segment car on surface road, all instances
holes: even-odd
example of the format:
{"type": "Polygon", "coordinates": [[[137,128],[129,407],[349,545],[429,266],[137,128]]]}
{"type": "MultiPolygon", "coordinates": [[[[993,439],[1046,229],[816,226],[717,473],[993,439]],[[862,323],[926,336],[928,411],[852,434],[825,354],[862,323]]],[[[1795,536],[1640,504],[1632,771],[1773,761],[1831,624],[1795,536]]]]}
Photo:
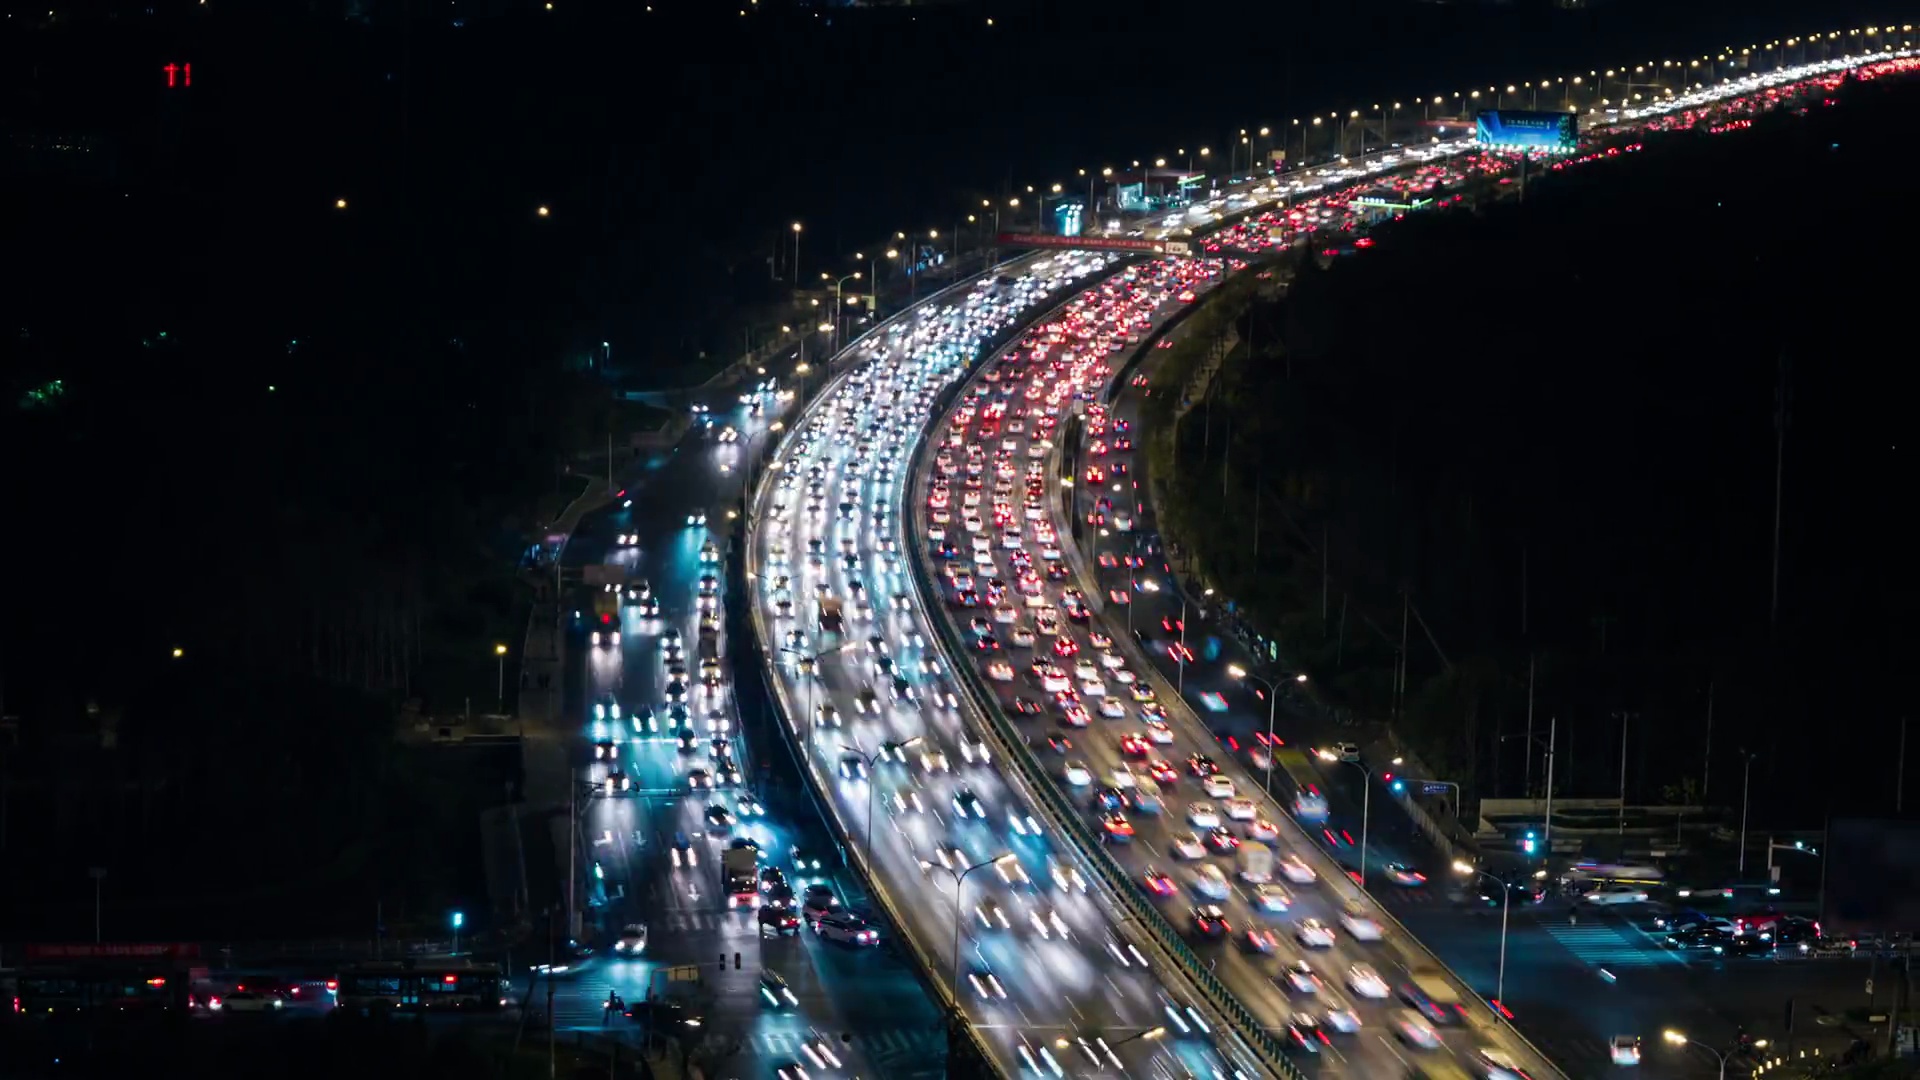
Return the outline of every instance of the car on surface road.
{"type": "Polygon", "coordinates": [[[817,883],[806,886],[803,897],[803,913],[810,918],[818,918],[839,909],[840,902],[828,885],[817,883]]]}
{"type": "Polygon", "coordinates": [[[757,918],[757,925],[762,935],[770,929],[777,935],[797,934],[801,921],[799,916],[785,907],[770,903],[759,907],[757,918]]]}
{"type": "Polygon", "coordinates": [[[647,926],[640,924],[628,924],[623,929],[619,938],[615,943],[615,951],[620,954],[636,956],[645,951],[648,937],[647,926]]]}
{"type": "Polygon", "coordinates": [[[771,1007],[783,1010],[798,1007],[797,997],[785,979],[772,969],[762,970],[759,980],[759,991],[764,1001],[771,1007]]]}
{"type": "Polygon", "coordinates": [[[1639,903],[1646,903],[1649,898],[1645,889],[1631,884],[1615,883],[1602,886],[1581,895],[1581,901],[1590,905],[1602,906],[1639,903]]]}
{"type": "Polygon", "coordinates": [[[1222,938],[1231,933],[1231,927],[1223,910],[1218,905],[1204,905],[1193,910],[1192,915],[1193,926],[1198,933],[1207,938],[1214,939],[1222,938]]]}
{"type": "Polygon", "coordinates": [[[814,920],[813,927],[816,933],[825,940],[859,946],[878,944],[878,932],[863,920],[849,913],[841,912],[822,916],[814,920]]]}
{"type": "Polygon", "coordinates": [[[1425,885],[1427,880],[1425,875],[1412,868],[1400,863],[1388,863],[1385,868],[1385,873],[1389,880],[1396,884],[1407,887],[1417,887],[1425,885]]]}

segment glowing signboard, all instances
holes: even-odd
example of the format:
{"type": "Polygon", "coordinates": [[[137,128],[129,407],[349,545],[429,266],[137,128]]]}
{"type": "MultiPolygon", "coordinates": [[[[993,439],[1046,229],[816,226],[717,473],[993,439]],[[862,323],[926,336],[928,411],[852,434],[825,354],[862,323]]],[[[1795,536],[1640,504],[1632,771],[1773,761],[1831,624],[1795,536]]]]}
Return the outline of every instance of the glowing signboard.
{"type": "Polygon", "coordinates": [[[1578,117],[1571,113],[1499,110],[1479,112],[1475,117],[1477,144],[1495,149],[1556,153],[1574,152],[1578,147],[1578,117]]]}
{"type": "Polygon", "coordinates": [[[192,86],[192,63],[183,63],[169,62],[162,67],[168,89],[188,88],[192,86]]]}

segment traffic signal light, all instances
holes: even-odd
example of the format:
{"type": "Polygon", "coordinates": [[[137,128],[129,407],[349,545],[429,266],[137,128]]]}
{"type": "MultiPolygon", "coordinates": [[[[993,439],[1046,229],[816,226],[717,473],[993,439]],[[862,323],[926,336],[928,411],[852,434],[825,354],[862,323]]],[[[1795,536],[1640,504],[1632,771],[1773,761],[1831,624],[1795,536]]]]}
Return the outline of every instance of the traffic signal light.
{"type": "Polygon", "coordinates": [[[1522,851],[1530,856],[1536,852],[1536,835],[1534,831],[1530,830],[1525,833],[1522,845],[1522,851]]]}

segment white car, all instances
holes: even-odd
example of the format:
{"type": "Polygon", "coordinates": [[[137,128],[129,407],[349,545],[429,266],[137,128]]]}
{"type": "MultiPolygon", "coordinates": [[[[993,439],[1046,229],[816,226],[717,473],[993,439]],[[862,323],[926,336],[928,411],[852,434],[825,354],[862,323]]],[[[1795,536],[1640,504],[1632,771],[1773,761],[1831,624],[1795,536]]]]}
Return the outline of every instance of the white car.
{"type": "Polygon", "coordinates": [[[1137,778],[1129,767],[1122,765],[1113,769],[1110,774],[1112,786],[1123,791],[1131,790],[1137,788],[1137,778]]]}
{"type": "Polygon", "coordinates": [[[1070,864],[1055,860],[1050,862],[1050,869],[1052,880],[1056,888],[1066,892],[1087,893],[1088,884],[1078,868],[1070,864]]]}
{"type": "Polygon", "coordinates": [[[1035,908],[1029,911],[1029,923],[1042,939],[1051,940],[1056,937],[1063,938],[1069,937],[1069,928],[1058,912],[1051,909],[1043,910],[1035,908]]]}
{"type": "Polygon", "coordinates": [[[1124,658],[1110,649],[1099,652],[1098,662],[1101,667],[1111,670],[1123,667],[1125,663],[1124,658]]]}
{"type": "Polygon", "coordinates": [[[1324,1025],[1339,1034],[1355,1034],[1363,1025],[1357,1013],[1347,1004],[1336,999],[1326,998],[1325,1003],[1324,1025]]]}
{"type": "Polygon", "coordinates": [[[1394,1026],[1396,1035],[1405,1043],[1419,1049],[1430,1050],[1439,1048],[1442,1044],[1440,1036],[1433,1026],[1418,1013],[1411,1010],[1404,1010],[1395,1017],[1394,1026]]]}
{"type": "Polygon", "coordinates": [[[1257,817],[1258,812],[1256,804],[1252,800],[1244,798],[1230,798],[1224,802],[1224,808],[1229,819],[1237,821],[1250,821],[1257,817]]]}
{"type": "Polygon", "coordinates": [[[1305,919],[1296,926],[1295,936],[1301,945],[1310,948],[1333,948],[1335,938],[1333,930],[1317,919],[1305,919]]]}
{"type": "Polygon", "coordinates": [[[1198,835],[1192,832],[1186,832],[1175,835],[1170,842],[1170,848],[1177,857],[1189,860],[1196,860],[1205,858],[1207,854],[1205,847],[1198,835]]]}
{"type": "Polygon", "coordinates": [[[1279,865],[1282,875],[1290,882],[1297,885],[1314,883],[1317,879],[1317,873],[1297,855],[1288,855],[1279,860],[1279,865]]]}
{"type": "Polygon", "coordinates": [[[1203,783],[1203,789],[1208,796],[1217,799],[1232,799],[1237,791],[1232,779],[1221,774],[1216,773],[1206,777],[1203,783]]]}
{"type": "Polygon", "coordinates": [[[1634,1066],[1639,1064],[1641,1059],[1641,1039],[1634,1035],[1616,1035],[1610,1042],[1610,1055],[1613,1064],[1617,1066],[1634,1066]]]}
{"type": "Polygon", "coordinates": [[[1636,903],[1644,903],[1648,901],[1648,893],[1642,888],[1633,885],[1616,883],[1603,886],[1583,894],[1580,899],[1586,903],[1594,905],[1612,905],[1636,903]]]}
{"type": "Polygon", "coordinates": [[[1006,992],[997,977],[990,972],[977,970],[969,973],[969,980],[976,993],[984,1000],[1006,999],[1006,992]]]}
{"type": "Polygon", "coordinates": [[[1205,829],[1217,828],[1221,823],[1219,812],[1212,804],[1196,802],[1191,804],[1188,809],[1188,820],[1195,827],[1205,829]]]}
{"type": "Polygon", "coordinates": [[[1030,648],[1034,645],[1035,635],[1032,629],[1026,626],[1017,626],[1011,631],[1010,638],[1011,643],[1014,647],[1025,648],[1030,648]]]}
{"type": "Polygon", "coordinates": [[[1388,997],[1390,992],[1389,987],[1376,970],[1367,964],[1355,964],[1347,972],[1347,985],[1352,992],[1361,997],[1376,1000],[1382,1000],[1388,997]]]}
{"type": "Polygon", "coordinates": [[[1074,760],[1066,763],[1063,772],[1063,776],[1069,784],[1077,787],[1091,785],[1093,777],[1092,772],[1084,761],[1074,760]]]}
{"type": "Polygon", "coordinates": [[[1211,864],[1203,864],[1196,869],[1192,883],[1192,888],[1197,895],[1215,900],[1226,900],[1231,892],[1231,884],[1219,867],[1211,864]]]}
{"type": "Polygon", "coordinates": [[[1376,921],[1357,910],[1350,909],[1342,913],[1340,921],[1342,926],[1356,941],[1377,941],[1382,939],[1382,929],[1376,921]]]}
{"type": "Polygon", "coordinates": [[[1108,697],[1102,696],[1097,704],[1097,710],[1103,718],[1112,719],[1124,718],[1126,714],[1125,706],[1118,700],[1108,697]]]}
{"type": "Polygon", "coordinates": [[[645,951],[648,935],[646,926],[639,924],[628,924],[623,930],[620,937],[615,943],[615,949],[618,954],[636,956],[645,951]]]}
{"type": "Polygon", "coordinates": [[[1282,914],[1290,910],[1292,901],[1290,896],[1282,886],[1272,883],[1263,883],[1254,886],[1251,892],[1254,906],[1262,911],[1273,914],[1282,914]]]}
{"type": "Polygon", "coordinates": [[[960,738],[960,749],[964,761],[969,764],[985,764],[991,762],[991,752],[987,744],[963,732],[960,738]]]}
{"type": "Polygon", "coordinates": [[[1148,740],[1158,745],[1168,745],[1174,743],[1174,736],[1170,728],[1164,721],[1152,716],[1143,716],[1142,721],[1148,740]]]}
{"type": "Polygon", "coordinates": [[[1015,673],[1010,663],[1003,661],[993,661],[987,665],[987,676],[994,681],[1010,682],[1014,679],[1015,673]]]}

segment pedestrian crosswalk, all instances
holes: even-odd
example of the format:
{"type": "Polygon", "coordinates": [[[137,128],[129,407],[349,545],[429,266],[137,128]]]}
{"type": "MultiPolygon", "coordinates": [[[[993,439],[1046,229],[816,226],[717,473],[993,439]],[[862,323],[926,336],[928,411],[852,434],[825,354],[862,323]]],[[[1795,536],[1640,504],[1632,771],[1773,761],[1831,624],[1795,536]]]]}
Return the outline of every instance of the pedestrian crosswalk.
{"type": "MultiPolygon", "coordinates": [[[[844,1041],[835,1033],[831,1039],[838,1048],[853,1047],[877,1067],[894,1060],[919,1059],[939,1059],[946,1051],[945,1033],[937,1029],[905,1029],[895,1028],[849,1034],[844,1041]]],[[[803,1043],[815,1036],[799,1032],[761,1032],[746,1038],[749,1048],[762,1057],[771,1060],[798,1057],[803,1043]]]]}
{"type": "Polygon", "coordinates": [[[1628,967],[1684,963],[1678,954],[1655,947],[1644,939],[1632,939],[1612,925],[1588,923],[1584,924],[1548,924],[1544,927],[1549,935],[1577,958],[1586,963],[1610,969],[1628,967]]]}

